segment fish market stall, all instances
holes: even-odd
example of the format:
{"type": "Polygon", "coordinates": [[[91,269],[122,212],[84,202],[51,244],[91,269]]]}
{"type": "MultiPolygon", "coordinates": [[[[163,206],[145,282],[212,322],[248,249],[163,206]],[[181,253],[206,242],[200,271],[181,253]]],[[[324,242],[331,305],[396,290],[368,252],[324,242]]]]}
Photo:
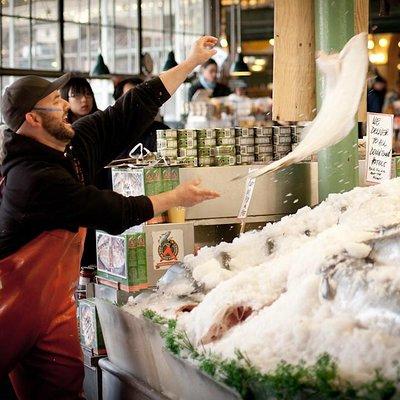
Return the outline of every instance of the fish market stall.
{"type": "Polygon", "coordinates": [[[122,309],[101,300],[97,303],[110,362],[169,398],[176,399],[236,398],[241,397],[265,398],[265,391],[281,396],[286,388],[279,386],[279,379],[298,380],[293,393],[317,393],[321,389],[337,393],[351,391],[361,398],[373,391],[382,397],[385,392],[394,393],[397,383],[397,361],[400,356],[398,309],[399,282],[397,278],[400,205],[396,200],[400,194],[400,179],[373,187],[356,189],[345,194],[333,195],[313,209],[306,207],[276,223],[268,224],[260,231],[248,232],[232,242],[200,250],[198,255],[185,257],[183,264],[174,266],[160,280],[156,291],[147,291],[132,299],[122,309]],[[318,373],[326,374],[326,382],[318,382],[318,373]]]}
{"type": "MultiPolygon", "coordinates": [[[[400,178],[387,180],[375,185],[360,187],[357,145],[354,141],[354,117],[358,110],[365,83],[368,61],[365,32],[355,35],[353,8],[349,12],[341,1],[337,7],[322,1],[310,1],[298,2],[280,1],[275,6],[277,61],[274,66],[282,71],[292,66],[299,75],[304,68],[307,82],[314,81],[313,68],[288,56],[307,55],[306,61],[314,58],[287,32],[297,33],[286,21],[303,26],[305,17],[311,26],[300,33],[305,43],[314,43],[312,24],[314,2],[319,28],[334,15],[345,34],[338,42],[318,30],[315,45],[325,50],[330,42],[339,54],[321,53],[316,63],[325,83],[319,95],[318,113],[304,129],[302,141],[293,143],[292,124],[284,124],[282,120],[295,121],[299,109],[310,116],[314,101],[284,109],[284,74],[277,72],[278,106],[274,109],[275,119],[281,122],[273,131],[270,143],[254,140],[267,137],[265,128],[247,128],[210,130],[159,133],[160,155],[185,162],[202,163],[202,168],[179,168],[180,181],[200,174],[207,186],[223,191],[225,196],[206,207],[201,205],[187,212],[187,219],[195,228],[233,224],[247,184],[254,178],[257,183],[246,221],[262,225],[238,235],[229,241],[223,236],[214,243],[202,241],[198,232],[194,240],[202,245],[194,255],[189,253],[166,269],[154,288],[147,288],[129,298],[126,304],[118,306],[97,299],[96,303],[109,359],[101,363],[106,379],[115,383],[107,399],[128,398],[200,400],[211,399],[306,399],[310,398],[395,399],[399,392],[400,330],[399,276],[400,178]],[[281,60],[283,44],[288,42],[287,60],[281,60]],[[318,153],[318,165],[307,161],[318,153]]],[[[298,92],[289,101],[299,101],[303,93],[298,92]]]]}

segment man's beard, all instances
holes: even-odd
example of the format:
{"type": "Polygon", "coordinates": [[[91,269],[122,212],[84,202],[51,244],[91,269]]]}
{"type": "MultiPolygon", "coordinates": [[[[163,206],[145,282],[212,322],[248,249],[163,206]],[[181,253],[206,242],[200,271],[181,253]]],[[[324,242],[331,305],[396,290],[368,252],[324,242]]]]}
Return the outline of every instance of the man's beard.
{"type": "Polygon", "coordinates": [[[74,130],[71,125],[67,124],[62,120],[56,120],[48,115],[44,113],[41,114],[42,120],[42,125],[45,130],[54,138],[64,143],[68,144],[74,136],[75,134],[74,130]]]}

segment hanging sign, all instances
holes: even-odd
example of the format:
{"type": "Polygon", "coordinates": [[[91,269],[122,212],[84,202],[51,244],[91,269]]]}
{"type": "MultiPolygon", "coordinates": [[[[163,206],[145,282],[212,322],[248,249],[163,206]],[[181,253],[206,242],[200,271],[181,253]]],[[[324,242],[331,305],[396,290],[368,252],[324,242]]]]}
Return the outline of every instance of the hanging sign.
{"type": "MultiPolygon", "coordinates": [[[[247,216],[250,203],[252,198],[255,185],[256,181],[256,178],[247,178],[245,187],[245,191],[241,207],[238,215],[238,219],[245,219],[247,216]]],[[[257,168],[253,169],[249,168],[249,173],[253,172],[253,171],[257,170],[257,168]]]]}
{"type": "Polygon", "coordinates": [[[392,139],[393,137],[393,115],[389,114],[367,113],[367,138],[366,161],[366,181],[370,183],[379,183],[391,178],[392,139]]]}

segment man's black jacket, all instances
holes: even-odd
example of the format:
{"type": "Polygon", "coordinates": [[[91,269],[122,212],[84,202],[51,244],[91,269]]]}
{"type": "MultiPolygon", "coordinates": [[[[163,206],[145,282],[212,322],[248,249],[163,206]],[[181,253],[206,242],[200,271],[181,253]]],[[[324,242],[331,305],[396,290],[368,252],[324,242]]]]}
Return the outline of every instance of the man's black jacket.
{"type": "Polygon", "coordinates": [[[119,99],[113,106],[80,119],[73,124],[75,136],[65,154],[24,136],[6,129],[4,141],[5,156],[1,169],[1,175],[5,177],[0,204],[0,259],[12,253],[45,231],[60,229],[75,231],[80,227],[87,227],[103,230],[112,234],[118,234],[130,227],[143,222],[153,217],[153,208],[150,200],[147,196],[125,197],[111,191],[98,189],[91,184],[97,173],[125,149],[137,141],[140,136],[154,120],[160,106],[170,97],[159,77],[138,86],[119,99]]]}

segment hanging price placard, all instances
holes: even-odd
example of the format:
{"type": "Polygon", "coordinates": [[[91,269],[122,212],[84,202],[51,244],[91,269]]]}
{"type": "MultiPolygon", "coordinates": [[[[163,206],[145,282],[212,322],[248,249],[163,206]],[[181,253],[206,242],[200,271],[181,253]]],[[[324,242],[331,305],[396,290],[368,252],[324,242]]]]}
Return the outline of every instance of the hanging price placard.
{"type": "MultiPolygon", "coordinates": [[[[256,180],[255,178],[247,178],[246,182],[244,195],[241,207],[238,216],[239,219],[245,219],[247,216],[250,203],[252,198],[256,180]]],[[[258,169],[249,169],[249,173],[253,172],[254,171],[258,169]]]]}
{"type": "Polygon", "coordinates": [[[366,181],[370,183],[379,183],[385,180],[389,180],[391,176],[392,140],[393,136],[393,115],[387,114],[368,113],[367,118],[367,138],[366,161],[366,181]]]}

